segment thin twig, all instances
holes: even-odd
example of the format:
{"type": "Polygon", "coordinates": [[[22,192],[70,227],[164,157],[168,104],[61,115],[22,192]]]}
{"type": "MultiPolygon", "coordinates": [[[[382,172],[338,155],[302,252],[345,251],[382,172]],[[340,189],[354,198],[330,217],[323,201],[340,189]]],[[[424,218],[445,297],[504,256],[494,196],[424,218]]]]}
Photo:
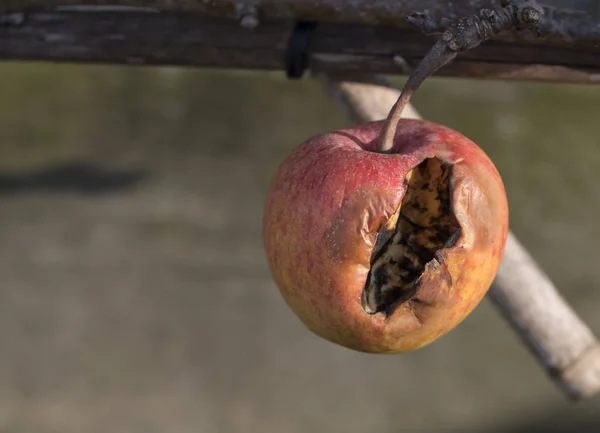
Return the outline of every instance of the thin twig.
{"type": "MultiPolygon", "coordinates": [[[[387,152],[392,149],[397,125],[403,110],[414,93],[425,80],[439,69],[453,60],[459,53],[473,49],[504,30],[526,28],[531,30],[538,36],[541,32],[539,27],[544,11],[535,0],[503,0],[503,6],[491,9],[485,8],[472,16],[459,19],[455,21],[448,21],[446,30],[410,76],[404,87],[398,100],[391,110],[383,126],[379,142],[378,151],[387,152]]],[[[430,32],[430,20],[427,14],[421,13],[413,13],[406,18],[413,24],[420,27],[423,32],[430,32]]]]}
{"type": "MultiPolygon", "coordinates": [[[[509,232],[504,254],[497,276],[488,293],[490,299],[550,377],[570,399],[590,398],[600,392],[600,345],[592,332],[565,301],[549,278],[537,264],[513,233],[509,232]]],[[[401,93],[387,80],[378,76],[365,78],[358,81],[336,80],[322,73],[320,78],[326,90],[348,114],[352,122],[359,123],[382,120],[401,93]]],[[[421,118],[409,103],[403,113],[403,117],[421,118]]]]}

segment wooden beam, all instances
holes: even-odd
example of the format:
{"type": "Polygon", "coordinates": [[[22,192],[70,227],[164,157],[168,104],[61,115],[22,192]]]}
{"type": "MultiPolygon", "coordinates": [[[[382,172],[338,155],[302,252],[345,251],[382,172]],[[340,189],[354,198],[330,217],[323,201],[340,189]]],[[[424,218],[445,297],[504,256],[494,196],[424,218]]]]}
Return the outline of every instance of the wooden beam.
{"type": "MultiPolygon", "coordinates": [[[[368,24],[396,24],[403,21],[403,17],[411,13],[426,10],[434,17],[464,16],[472,14],[480,8],[498,6],[500,2],[495,0],[372,0],[363,2],[359,1],[335,0],[182,0],[175,1],[169,0],[0,0],[0,11],[29,10],[53,10],[59,7],[72,7],[99,6],[108,7],[147,8],[163,10],[207,12],[217,16],[232,18],[237,17],[241,7],[250,5],[256,8],[263,16],[271,18],[341,21],[368,24]]],[[[591,15],[598,13],[597,0],[540,0],[540,3],[549,8],[563,9],[572,12],[583,12],[591,15]]]]}
{"type": "MultiPolygon", "coordinates": [[[[0,60],[36,60],[60,62],[84,62],[124,64],[169,65],[270,70],[284,70],[285,53],[294,23],[288,20],[264,20],[253,30],[241,26],[237,21],[201,13],[120,11],[82,12],[39,12],[0,14],[0,60]]],[[[440,71],[440,75],[462,77],[590,83],[600,82],[600,48],[584,46],[576,48],[548,43],[516,42],[507,37],[503,40],[496,40],[463,54],[454,62],[440,71]]],[[[370,73],[401,74],[403,70],[395,63],[394,56],[402,56],[410,65],[416,65],[432,45],[434,39],[407,28],[331,22],[321,22],[314,32],[309,50],[309,66],[312,71],[336,74],[370,73]]]]}
{"type": "MultiPolygon", "coordinates": [[[[194,11],[231,19],[238,19],[243,14],[255,11],[259,20],[285,19],[290,20],[305,20],[408,27],[404,17],[411,13],[425,11],[436,21],[444,17],[460,17],[470,15],[484,7],[497,6],[500,0],[380,0],[358,1],[336,0],[139,0],[0,0],[0,11],[23,11],[40,10],[51,11],[59,7],[70,7],[79,10],[93,6],[102,6],[105,10],[119,8],[140,8],[145,10],[194,11]]],[[[600,18],[596,0],[546,0],[539,2],[545,5],[546,17],[542,26],[547,40],[569,44],[600,46],[600,18]]]]}

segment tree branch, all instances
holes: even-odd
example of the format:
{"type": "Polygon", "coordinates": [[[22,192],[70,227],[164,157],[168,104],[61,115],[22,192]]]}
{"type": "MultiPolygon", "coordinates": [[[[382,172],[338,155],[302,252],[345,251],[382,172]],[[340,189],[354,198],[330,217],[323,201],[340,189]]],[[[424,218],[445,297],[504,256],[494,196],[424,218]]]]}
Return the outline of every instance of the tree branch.
{"type": "MultiPolygon", "coordinates": [[[[114,5],[176,11],[195,11],[232,19],[240,18],[240,10],[249,5],[255,7],[260,18],[275,19],[288,19],[322,21],[337,21],[363,24],[407,26],[404,17],[415,12],[427,11],[430,18],[434,21],[440,21],[444,18],[453,18],[472,15],[482,8],[498,4],[497,0],[371,0],[367,2],[339,0],[181,0],[175,2],[170,0],[0,0],[0,11],[44,10],[48,11],[60,6],[110,6],[114,5]]],[[[596,9],[596,0],[579,0],[576,5],[571,0],[548,0],[543,3],[555,5],[545,7],[548,15],[544,30],[549,38],[561,39],[568,42],[568,39],[580,39],[592,44],[597,43],[600,36],[598,20],[591,15],[596,9]]]]}
{"type": "MultiPolygon", "coordinates": [[[[588,398],[600,392],[600,345],[594,335],[564,300],[548,277],[538,266],[513,233],[509,232],[502,263],[488,296],[541,365],[567,396],[573,399],[588,398]]],[[[382,77],[370,77],[354,81],[338,81],[328,75],[320,74],[320,78],[326,90],[348,114],[353,122],[368,122],[384,119],[401,93],[382,77]]],[[[420,118],[413,107],[404,111],[407,117],[420,118]]]]}
{"type": "Polygon", "coordinates": [[[508,237],[504,257],[494,283],[489,292],[488,296],[503,316],[510,324],[523,342],[545,368],[549,375],[570,398],[577,399],[590,397],[600,392],[600,346],[594,334],[568,305],[548,277],[513,234],[508,237]]]}
{"type": "MultiPolygon", "coordinates": [[[[162,65],[171,65],[272,70],[285,70],[285,53],[294,22],[262,19],[256,28],[250,30],[234,20],[216,17],[201,13],[124,11],[104,10],[100,12],[37,12],[0,14],[0,59],[162,65]]],[[[462,54],[452,63],[441,70],[438,75],[464,77],[590,83],[600,82],[600,48],[582,46],[575,48],[558,44],[518,43],[505,40],[496,40],[462,54]]],[[[432,39],[412,29],[386,26],[378,27],[356,24],[323,22],[314,32],[308,54],[310,71],[331,73],[367,73],[400,74],[401,70],[394,60],[395,53],[401,52],[409,64],[416,65],[431,47],[432,39]]],[[[246,24],[254,21],[246,16],[246,24]]]]}

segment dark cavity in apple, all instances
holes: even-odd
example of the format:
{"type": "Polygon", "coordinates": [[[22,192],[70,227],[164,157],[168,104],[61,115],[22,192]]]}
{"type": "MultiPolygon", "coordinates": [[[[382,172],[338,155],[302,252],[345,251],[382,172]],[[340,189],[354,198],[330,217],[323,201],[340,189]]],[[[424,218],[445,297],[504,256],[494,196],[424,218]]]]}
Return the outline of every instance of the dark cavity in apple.
{"type": "Polygon", "coordinates": [[[428,263],[436,259],[436,252],[444,248],[452,247],[460,236],[460,226],[452,210],[451,189],[452,166],[443,163],[437,158],[427,158],[407,174],[407,189],[400,206],[394,231],[388,235],[385,243],[374,250],[371,260],[371,265],[362,294],[362,306],[366,313],[371,314],[382,313],[389,314],[399,305],[415,297],[417,293],[418,285],[428,263]]]}

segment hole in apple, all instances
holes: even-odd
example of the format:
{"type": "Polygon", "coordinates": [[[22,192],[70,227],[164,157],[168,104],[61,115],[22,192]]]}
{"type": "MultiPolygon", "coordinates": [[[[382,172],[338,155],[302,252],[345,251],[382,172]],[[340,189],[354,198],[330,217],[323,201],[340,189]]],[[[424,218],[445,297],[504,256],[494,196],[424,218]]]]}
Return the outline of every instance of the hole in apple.
{"type": "Polygon", "coordinates": [[[437,158],[427,158],[407,174],[407,189],[398,213],[391,219],[395,219],[395,227],[384,245],[375,251],[371,261],[371,266],[362,296],[362,308],[369,314],[384,313],[389,314],[399,305],[414,297],[427,263],[434,260],[437,251],[454,245],[460,233],[460,227],[453,213],[451,202],[451,167],[444,164],[437,158]]]}

